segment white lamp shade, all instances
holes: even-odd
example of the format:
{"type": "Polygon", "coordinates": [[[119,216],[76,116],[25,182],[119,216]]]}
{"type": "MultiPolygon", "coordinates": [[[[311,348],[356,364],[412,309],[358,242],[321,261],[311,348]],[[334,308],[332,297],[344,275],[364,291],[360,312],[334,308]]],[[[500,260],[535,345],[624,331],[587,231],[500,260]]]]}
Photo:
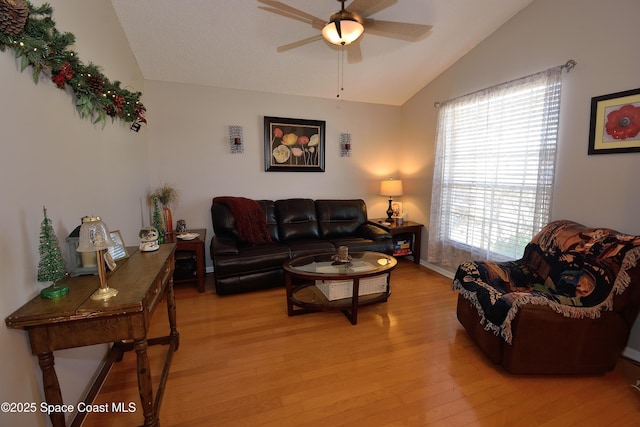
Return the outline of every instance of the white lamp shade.
{"type": "Polygon", "coordinates": [[[93,252],[115,246],[115,242],[111,239],[109,230],[105,223],[98,217],[93,217],[88,219],[88,221],[82,223],[79,234],[79,244],[76,250],[78,252],[93,252]]]}
{"type": "Polygon", "coordinates": [[[381,181],[380,188],[380,195],[392,197],[390,196],[399,196],[403,195],[403,189],[402,180],[394,180],[390,179],[390,180],[381,181]]]}
{"type": "Polygon", "coordinates": [[[362,24],[354,20],[346,19],[341,19],[329,22],[323,29],[322,32],[323,37],[329,42],[336,45],[348,45],[357,40],[364,32],[364,28],[362,24]],[[341,37],[339,34],[337,29],[336,22],[340,22],[341,37]]]}

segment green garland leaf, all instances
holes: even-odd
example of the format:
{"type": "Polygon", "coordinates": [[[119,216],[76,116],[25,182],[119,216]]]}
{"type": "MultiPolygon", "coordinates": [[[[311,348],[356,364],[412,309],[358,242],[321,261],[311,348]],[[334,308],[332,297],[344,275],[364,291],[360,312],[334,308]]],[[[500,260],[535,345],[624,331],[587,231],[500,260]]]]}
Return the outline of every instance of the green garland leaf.
{"type": "Polygon", "coordinates": [[[147,122],[144,116],[146,109],[140,101],[141,93],[127,90],[120,87],[120,82],[108,80],[99,67],[91,63],[87,65],[80,61],[77,54],[69,48],[75,41],[75,35],[58,31],[52,18],[53,9],[47,2],[37,8],[28,1],[29,14],[23,32],[17,35],[10,35],[0,32],[0,51],[4,52],[7,48],[13,50],[21,72],[32,66],[33,83],[38,83],[41,75],[46,75],[61,89],[70,88],[75,96],[77,110],[81,118],[88,118],[94,123],[106,123],[107,117],[111,117],[112,121],[120,119],[126,122],[147,122]]]}

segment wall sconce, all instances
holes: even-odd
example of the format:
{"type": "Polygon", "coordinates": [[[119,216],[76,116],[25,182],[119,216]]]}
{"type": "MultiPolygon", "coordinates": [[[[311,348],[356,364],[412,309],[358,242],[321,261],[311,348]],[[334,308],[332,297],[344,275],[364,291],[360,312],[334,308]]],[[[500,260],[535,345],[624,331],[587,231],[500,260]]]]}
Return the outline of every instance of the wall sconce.
{"type": "Polygon", "coordinates": [[[232,154],[240,154],[244,152],[243,138],[242,133],[242,126],[233,125],[229,126],[229,130],[230,150],[232,154]]]}
{"type": "Polygon", "coordinates": [[[98,217],[92,217],[88,220],[83,222],[80,228],[79,237],[79,244],[76,250],[78,252],[95,252],[96,256],[99,279],[100,279],[100,288],[91,295],[91,300],[100,300],[105,301],[117,295],[119,290],[108,287],[106,280],[105,262],[111,257],[104,253],[105,249],[115,246],[115,242],[111,239],[109,230],[104,222],[98,217]]]}
{"type": "Polygon", "coordinates": [[[381,181],[380,188],[380,195],[389,197],[389,203],[387,211],[386,211],[388,218],[387,220],[390,222],[393,214],[392,201],[392,196],[399,196],[403,195],[403,191],[402,180],[393,180],[391,177],[389,180],[385,180],[381,181]]]}
{"type": "Polygon", "coordinates": [[[341,157],[350,157],[352,146],[351,138],[351,134],[349,133],[341,133],[340,138],[341,154],[340,152],[341,157]]]}

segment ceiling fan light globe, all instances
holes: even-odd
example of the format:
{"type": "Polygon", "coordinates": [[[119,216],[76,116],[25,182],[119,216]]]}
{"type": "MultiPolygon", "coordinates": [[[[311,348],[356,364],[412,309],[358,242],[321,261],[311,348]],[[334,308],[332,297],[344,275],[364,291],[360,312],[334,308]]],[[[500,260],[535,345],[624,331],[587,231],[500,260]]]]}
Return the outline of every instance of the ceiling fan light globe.
{"type": "Polygon", "coordinates": [[[364,32],[364,27],[359,21],[348,19],[339,19],[337,20],[333,20],[326,25],[322,30],[322,34],[325,40],[326,40],[330,43],[337,45],[348,45],[357,40],[364,32]],[[340,21],[340,35],[336,23],[336,22],[340,21]]]}

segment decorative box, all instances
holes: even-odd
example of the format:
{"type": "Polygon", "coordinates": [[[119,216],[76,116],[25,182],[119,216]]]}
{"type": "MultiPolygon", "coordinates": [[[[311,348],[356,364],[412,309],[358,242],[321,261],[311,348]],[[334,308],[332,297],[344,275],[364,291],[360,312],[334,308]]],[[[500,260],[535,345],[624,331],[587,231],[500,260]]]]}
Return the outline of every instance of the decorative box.
{"type": "MultiPolygon", "coordinates": [[[[316,280],[316,286],[324,295],[330,301],[347,298],[351,298],[353,294],[353,280],[316,280]]],[[[358,295],[360,296],[377,293],[386,292],[387,289],[388,273],[377,276],[359,279],[359,290],[358,295]]]]}

